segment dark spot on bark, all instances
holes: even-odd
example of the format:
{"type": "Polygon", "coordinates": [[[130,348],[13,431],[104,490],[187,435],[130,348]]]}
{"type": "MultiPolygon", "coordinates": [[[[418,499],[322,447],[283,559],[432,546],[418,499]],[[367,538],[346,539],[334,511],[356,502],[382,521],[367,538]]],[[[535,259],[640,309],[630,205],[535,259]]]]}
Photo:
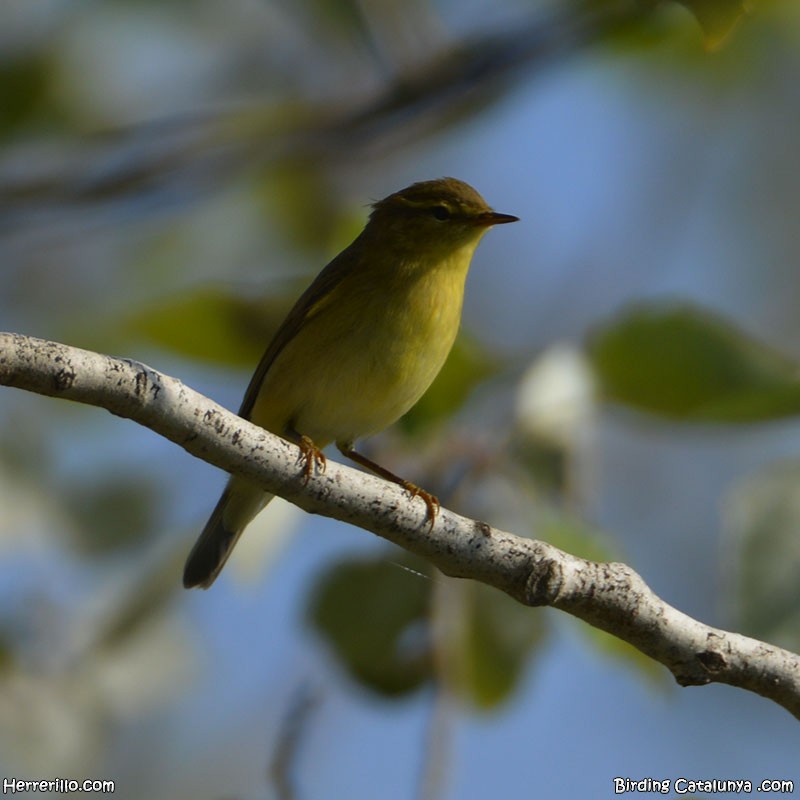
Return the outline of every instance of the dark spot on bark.
{"type": "Polygon", "coordinates": [[[712,679],[707,676],[697,673],[681,672],[674,672],[673,674],[676,681],[681,687],[698,686],[702,686],[710,684],[712,679]]]}
{"type": "Polygon", "coordinates": [[[216,433],[222,435],[225,431],[225,424],[216,412],[209,410],[204,413],[203,417],[203,421],[213,427],[216,433]]]}
{"type": "Polygon", "coordinates": [[[725,659],[718,651],[706,650],[697,654],[697,659],[706,670],[712,674],[720,672],[726,667],[726,663],[725,659]]]}
{"type": "Polygon", "coordinates": [[[54,375],[54,386],[57,391],[64,391],[70,389],[74,383],[76,376],[75,372],[67,368],[62,368],[54,375]]]}
{"type": "Polygon", "coordinates": [[[526,595],[528,604],[533,606],[550,605],[557,596],[562,587],[563,579],[561,567],[556,561],[549,559],[541,559],[534,565],[528,582],[526,595]]]}

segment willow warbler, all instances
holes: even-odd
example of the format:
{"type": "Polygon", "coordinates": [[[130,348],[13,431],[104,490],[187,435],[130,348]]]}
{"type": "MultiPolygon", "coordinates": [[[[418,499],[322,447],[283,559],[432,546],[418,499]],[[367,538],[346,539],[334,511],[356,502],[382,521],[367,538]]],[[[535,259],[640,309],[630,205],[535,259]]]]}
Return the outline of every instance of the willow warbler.
{"type": "MultiPolygon", "coordinates": [[[[375,203],[366,226],[356,240],[328,264],[298,300],[271,341],[250,382],[238,415],[300,446],[307,476],[326,463],[320,449],[334,441],[342,454],[424,499],[432,522],[438,509],[438,499],[352,450],[355,440],[378,432],[395,422],[417,402],[438,374],[454,342],[460,323],[465,280],[474,251],[485,232],[493,225],[514,222],[517,217],[494,212],[475,189],[460,180],[444,178],[414,184],[375,203]]],[[[209,587],[216,579],[244,528],[273,497],[245,479],[232,477],[188,558],[183,577],[184,587],[209,587]]]]}

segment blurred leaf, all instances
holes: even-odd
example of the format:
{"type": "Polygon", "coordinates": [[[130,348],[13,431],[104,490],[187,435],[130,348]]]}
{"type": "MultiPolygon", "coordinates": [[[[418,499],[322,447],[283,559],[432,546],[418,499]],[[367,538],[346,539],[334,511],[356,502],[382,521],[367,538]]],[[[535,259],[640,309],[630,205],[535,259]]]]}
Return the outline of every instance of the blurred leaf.
{"type": "Polygon", "coordinates": [[[477,582],[471,581],[463,584],[465,631],[462,649],[449,657],[454,658],[458,684],[456,688],[477,707],[488,710],[507,700],[517,687],[520,678],[534,653],[541,648],[547,634],[546,617],[538,610],[524,606],[498,590],[477,582]]]}
{"type": "Polygon", "coordinates": [[[751,338],[732,324],[707,311],[687,305],[658,305],[633,308],[594,333],[588,347],[591,362],[596,372],[602,395],[607,399],[651,413],[673,418],[709,422],[751,422],[775,419],[800,413],[800,382],[797,364],[763,344],[751,338]]]}
{"type": "MultiPolygon", "coordinates": [[[[272,222],[275,229],[286,235],[289,244],[295,251],[308,252],[312,258],[318,258],[320,252],[328,251],[331,255],[348,245],[363,227],[366,216],[363,208],[355,220],[351,220],[347,205],[331,185],[323,169],[312,160],[285,159],[278,164],[271,164],[263,171],[263,175],[256,179],[255,196],[263,208],[263,212],[272,222]],[[346,230],[338,230],[345,218],[346,230]]],[[[327,260],[323,258],[318,265],[321,270],[327,260]]]]}
{"type": "Polygon", "coordinates": [[[531,431],[524,436],[517,436],[512,439],[509,455],[514,458],[533,480],[537,489],[550,492],[559,495],[568,489],[572,466],[572,454],[564,447],[551,439],[531,431]]]}
{"type": "MultiPolygon", "coordinates": [[[[403,569],[403,565],[427,576],[431,570],[424,562],[405,553],[392,560],[385,558],[342,562],[322,576],[309,603],[309,619],[317,631],[330,643],[335,655],[355,680],[384,695],[398,695],[411,691],[434,676],[429,639],[432,583],[403,569]]],[[[510,698],[531,659],[539,652],[547,636],[546,616],[522,605],[496,589],[473,581],[453,581],[455,602],[440,613],[455,615],[443,621],[444,631],[456,631],[454,637],[440,641],[452,690],[478,708],[491,709],[510,698]]],[[[596,534],[570,520],[554,517],[543,529],[548,539],[587,557],[605,560],[608,553],[596,534]]],[[[652,666],[644,656],[591,630],[589,635],[607,651],[626,658],[647,671],[652,666]]]]}
{"type": "MultiPolygon", "coordinates": [[[[353,0],[310,0],[309,7],[313,16],[322,23],[320,27],[327,33],[333,30],[342,32],[353,38],[366,38],[366,30],[363,15],[365,8],[360,2],[353,0]]],[[[375,7],[380,10],[382,3],[375,7]]],[[[366,8],[370,9],[369,4],[366,8]]]]}
{"type": "Polygon", "coordinates": [[[18,665],[16,661],[16,639],[11,630],[5,630],[5,626],[0,627],[0,680],[8,674],[18,665]]]}
{"type": "Polygon", "coordinates": [[[657,684],[666,686],[671,685],[672,680],[668,671],[658,662],[647,656],[630,644],[607,632],[587,624],[580,624],[580,631],[598,652],[632,668],[636,672],[645,677],[652,685],[657,684]]]}
{"type": "Polygon", "coordinates": [[[408,434],[416,434],[445,419],[458,409],[475,386],[499,368],[498,361],[467,336],[462,334],[458,338],[443,368],[431,386],[419,401],[400,421],[400,425],[408,434]]]}
{"type": "Polygon", "coordinates": [[[390,561],[387,557],[344,561],[330,569],[321,577],[310,599],[308,617],[313,626],[327,641],[340,661],[355,680],[381,694],[394,696],[406,693],[416,688],[431,677],[431,658],[427,626],[431,586],[428,576],[429,568],[424,562],[406,554],[399,554],[390,561]]]}
{"type": "Polygon", "coordinates": [[[144,338],[147,342],[182,356],[206,362],[254,369],[275,331],[288,311],[290,300],[284,297],[264,296],[245,298],[220,289],[201,289],[175,298],[156,307],[138,311],[122,322],[123,333],[144,338]]]}
{"type": "Polygon", "coordinates": [[[696,17],[704,33],[707,49],[712,50],[718,49],[732,33],[744,15],[751,12],[752,3],[745,0],[677,0],[683,5],[696,17]]]}
{"type": "MultiPolygon", "coordinates": [[[[342,562],[325,574],[313,593],[309,606],[309,617],[316,630],[330,643],[337,658],[355,680],[379,693],[394,696],[409,692],[432,678],[434,669],[430,643],[431,570],[426,563],[407,553],[396,557],[342,562]]],[[[479,708],[488,709],[507,699],[516,687],[520,676],[531,654],[544,637],[544,617],[521,605],[497,590],[479,583],[459,581],[456,607],[458,635],[444,652],[451,666],[452,688],[479,708]]]]}
{"type": "Polygon", "coordinates": [[[137,477],[131,473],[123,476],[94,476],[91,484],[69,487],[65,493],[65,501],[76,519],[77,525],[76,543],[83,554],[102,554],[144,543],[157,531],[155,510],[159,495],[158,486],[141,475],[137,477]]]}
{"type": "Polygon", "coordinates": [[[736,629],[748,635],[778,644],[796,652],[800,650],[800,539],[798,532],[800,528],[800,462],[791,462],[770,469],[754,476],[736,487],[725,501],[725,540],[729,549],[726,555],[727,575],[736,616],[736,629]]]}
{"type": "Polygon", "coordinates": [[[47,94],[51,66],[44,57],[27,55],[7,58],[0,63],[0,120],[0,140],[8,138],[33,121],[41,124],[41,114],[47,106],[47,94]]]}
{"type": "Polygon", "coordinates": [[[621,555],[613,546],[608,536],[603,532],[568,514],[554,512],[541,519],[536,530],[536,537],[580,558],[598,562],[607,562],[621,559],[621,555]]]}

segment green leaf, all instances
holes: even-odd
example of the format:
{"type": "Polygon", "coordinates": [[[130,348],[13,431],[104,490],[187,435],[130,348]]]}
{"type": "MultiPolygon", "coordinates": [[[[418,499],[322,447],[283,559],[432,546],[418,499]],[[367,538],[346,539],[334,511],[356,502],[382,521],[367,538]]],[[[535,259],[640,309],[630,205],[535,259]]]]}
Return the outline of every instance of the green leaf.
{"type": "Polygon", "coordinates": [[[324,574],[310,598],[308,616],[312,625],[330,645],[334,654],[354,680],[383,695],[398,696],[410,692],[436,676],[440,680],[447,680],[451,689],[478,708],[489,709],[510,697],[531,655],[544,638],[545,616],[521,605],[497,590],[473,581],[455,581],[433,574],[427,563],[406,553],[395,556],[342,562],[324,574]],[[445,587],[438,586],[435,597],[440,598],[442,591],[454,590],[447,603],[433,613],[449,615],[431,628],[432,591],[436,580],[449,581],[445,587]],[[441,658],[434,667],[432,639],[434,629],[439,637],[435,644],[441,658]]]}
{"type": "Polygon", "coordinates": [[[399,554],[391,559],[385,557],[345,561],[338,564],[323,575],[310,599],[308,617],[313,626],[326,640],[339,660],[356,681],[383,695],[399,696],[415,689],[431,677],[432,665],[427,626],[431,585],[428,566],[422,561],[406,554],[399,554]]]}
{"type": "Polygon", "coordinates": [[[617,661],[631,668],[646,679],[650,685],[660,685],[667,686],[673,683],[667,670],[658,662],[647,656],[632,645],[607,632],[587,624],[583,624],[579,627],[581,632],[598,652],[617,661]]]}
{"type": "Polygon", "coordinates": [[[255,368],[269,341],[288,310],[288,299],[269,296],[247,298],[218,289],[202,289],[172,299],[154,307],[138,311],[122,322],[120,333],[140,337],[149,343],[182,356],[208,363],[255,368]]]}
{"type": "Polygon", "coordinates": [[[463,616],[464,634],[459,648],[449,654],[457,692],[481,709],[488,710],[509,699],[534,653],[540,650],[547,634],[546,617],[540,610],[524,606],[498,590],[477,582],[460,583],[463,602],[460,612],[463,616]]]}
{"type": "Polygon", "coordinates": [[[658,305],[634,307],[594,333],[588,345],[589,355],[604,398],[633,408],[671,418],[708,422],[741,423],[776,419],[800,413],[800,372],[796,363],[746,334],[729,322],[705,310],[688,305],[658,305]]]}
{"type": "Polygon", "coordinates": [[[311,260],[319,260],[320,271],[327,260],[321,253],[328,253],[330,258],[353,241],[363,227],[367,214],[367,208],[350,209],[331,182],[328,175],[314,162],[295,159],[284,159],[278,164],[271,164],[255,175],[253,183],[253,197],[273,226],[285,239],[290,248],[296,252],[305,252],[311,260]]]}
{"type": "Polygon", "coordinates": [[[316,19],[324,20],[324,29],[328,35],[331,30],[341,33],[345,33],[355,39],[366,38],[368,34],[368,26],[365,20],[365,12],[378,15],[390,6],[369,6],[365,7],[360,3],[353,0],[312,0],[310,7],[316,19]]]}
{"type": "Polygon", "coordinates": [[[92,481],[71,486],[64,493],[64,501],[74,516],[76,524],[74,542],[83,555],[103,555],[122,549],[140,546],[158,531],[156,509],[159,498],[159,486],[145,477],[130,473],[123,475],[93,476],[92,481]]]}
{"type": "Polygon", "coordinates": [[[742,0],[679,0],[680,4],[686,7],[697,19],[704,33],[707,49],[715,50],[722,46],[737,26],[743,16],[751,11],[752,2],[746,2],[742,0]]]}
{"type": "Polygon", "coordinates": [[[580,558],[600,562],[620,560],[621,556],[613,547],[608,536],[602,531],[589,525],[577,518],[567,514],[558,512],[551,512],[540,520],[537,527],[536,537],[580,558]]]}
{"type": "Polygon", "coordinates": [[[42,117],[49,113],[53,116],[52,111],[48,111],[48,100],[47,93],[50,87],[52,65],[41,55],[21,54],[15,57],[6,57],[0,64],[0,139],[5,139],[16,134],[26,126],[42,122],[42,117]]]}
{"type": "Polygon", "coordinates": [[[800,528],[800,462],[795,461],[770,468],[738,485],[726,499],[724,507],[727,577],[736,617],[735,628],[748,635],[778,644],[794,651],[800,650],[800,539],[798,532],[800,528]]]}

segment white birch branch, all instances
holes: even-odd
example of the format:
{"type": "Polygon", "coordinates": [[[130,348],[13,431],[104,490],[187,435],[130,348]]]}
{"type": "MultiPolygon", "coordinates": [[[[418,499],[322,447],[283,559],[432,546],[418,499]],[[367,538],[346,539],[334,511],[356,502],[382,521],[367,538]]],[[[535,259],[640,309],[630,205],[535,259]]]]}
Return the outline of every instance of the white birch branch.
{"type": "Polygon", "coordinates": [[[800,719],[800,658],[793,653],[741,635],[710,627],[676,610],[654,594],[637,573],[624,564],[587,562],[543,542],[500,531],[442,508],[431,531],[423,502],[410,500],[402,488],[330,460],[323,475],[315,475],[305,485],[294,446],[244,420],[174,379],[133,360],[116,358],[18,334],[0,333],[0,384],[96,406],[133,420],[176,443],[193,455],[224,470],[246,477],[312,513],[324,515],[362,527],[428,560],[447,575],[478,580],[502,590],[526,605],[558,608],[620,638],[668,668],[681,686],[723,683],[747,689],[774,701],[800,719]]]}

